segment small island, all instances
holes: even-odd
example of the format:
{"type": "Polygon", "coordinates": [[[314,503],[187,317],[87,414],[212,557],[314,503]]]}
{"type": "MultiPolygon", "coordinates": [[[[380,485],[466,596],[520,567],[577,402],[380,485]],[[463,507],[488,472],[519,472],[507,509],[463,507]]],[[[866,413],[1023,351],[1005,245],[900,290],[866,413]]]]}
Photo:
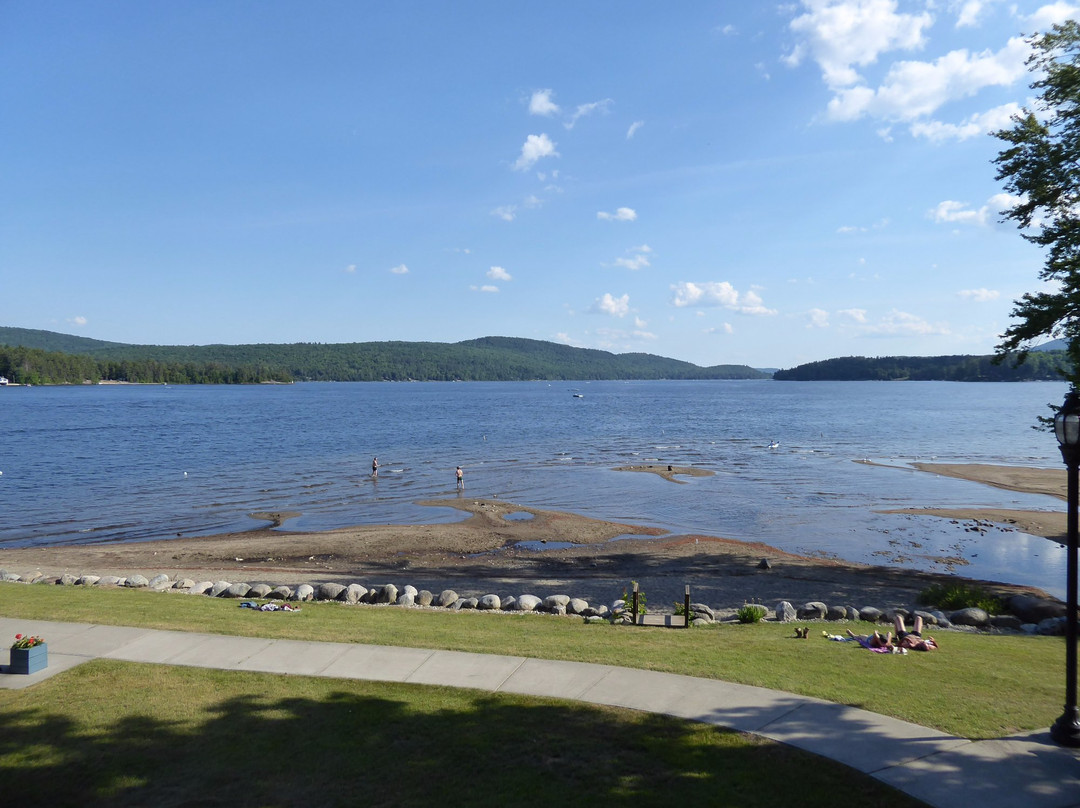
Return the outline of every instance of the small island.
{"type": "Polygon", "coordinates": [[[650,464],[646,465],[634,465],[617,467],[612,470],[619,471],[646,472],[658,475],[669,481],[684,484],[683,480],[675,479],[676,475],[681,475],[698,477],[713,476],[715,472],[705,469],[696,467],[678,466],[663,464],[650,464]]]}

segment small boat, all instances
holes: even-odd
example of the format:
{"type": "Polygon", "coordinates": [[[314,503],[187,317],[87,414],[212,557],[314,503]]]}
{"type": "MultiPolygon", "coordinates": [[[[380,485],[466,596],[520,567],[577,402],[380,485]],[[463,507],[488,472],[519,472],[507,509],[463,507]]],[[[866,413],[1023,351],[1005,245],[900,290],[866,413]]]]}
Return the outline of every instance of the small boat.
{"type": "Polygon", "coordinates": [[[768,449],[775,449],[779,448],[780,444],[779,441],[773,440],[769,445],[768,449]]]}
{"type": "Polygon", "coordinates": [[[578,393],[574,393],[573,396],[575,398],[584,398],[583,394],[578,393]]]}

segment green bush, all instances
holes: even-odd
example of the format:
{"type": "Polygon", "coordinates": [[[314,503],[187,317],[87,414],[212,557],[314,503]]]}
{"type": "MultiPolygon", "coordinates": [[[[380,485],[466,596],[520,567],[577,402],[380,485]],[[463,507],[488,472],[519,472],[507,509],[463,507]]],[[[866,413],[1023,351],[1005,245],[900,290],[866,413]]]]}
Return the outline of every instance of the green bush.
{"type": "Polygon", "coordinates": [[[1000,598],[990,593],[981,586],[959,583],[934,584],[921,592],[918,598],[919,603],[923,605],[933,605],[943,610],[956,610],[973,607],[982,609],[990,614],[1000,614],[1005,610],[1004,605],[1000,598]]]}
{"type": "MultiPolygon", "coordinates": [[[[631,611],[633,606],[633,596],[632,591],[625,589],[622,594],[622,598],[626,611],[631,611]]],[[[638,614],[647,614],[646,604],[647,600],[644,591],[639,589],[638,596],[638,614]]],[[[638,582],[632,581],[631,588],[638,582]]]]}
{"type": "Polygon", "coordinates": [[[736,615],[740,623],[756,623],[761,621],[766,615],[768,610],[765,606],[758,604],[745,604],[737,610],[736,615]]]}

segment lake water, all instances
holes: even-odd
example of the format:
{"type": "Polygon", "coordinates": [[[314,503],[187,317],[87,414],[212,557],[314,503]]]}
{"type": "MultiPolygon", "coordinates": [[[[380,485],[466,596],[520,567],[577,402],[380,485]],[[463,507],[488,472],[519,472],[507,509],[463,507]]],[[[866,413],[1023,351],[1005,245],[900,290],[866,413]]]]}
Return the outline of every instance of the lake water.
{"type": "Polygon", "coordinates": [[[1038,586],[1061,596],[1064,589],[1064,548],[1045,539],[997,529],[979,535],[941,518],[874,513],[883,508],[963,506],[1063,510],[1062,501],[911,471],[911,461],[991,463],[1063,468],[1054,437],[1031,426],[1065,395],[1065,383],[1007,384],[714,381],[707,382],[341,383],[251,386],[112,386],[0,388],[0,547],[153,539],[239,530],[262,525],[248,516],[256,511],[299,511],[287,528],[311,531],[358,524],[456,521],[463,517],[457,510],[416,506],[416,500],[455,497],[454,468],[463,465],[468,495],[693,533],[760,541],[788,551],[940,571],[1038,586]],[[677,485],[650,474],[614,472],[614,466],[648,463],[703,466],[718,473],[677,485]],[[369,479],[372,455],[381,460],[378,480],[369,479]],[[942,557],[965,558],[967,565],[944,564],[942,557]]]}

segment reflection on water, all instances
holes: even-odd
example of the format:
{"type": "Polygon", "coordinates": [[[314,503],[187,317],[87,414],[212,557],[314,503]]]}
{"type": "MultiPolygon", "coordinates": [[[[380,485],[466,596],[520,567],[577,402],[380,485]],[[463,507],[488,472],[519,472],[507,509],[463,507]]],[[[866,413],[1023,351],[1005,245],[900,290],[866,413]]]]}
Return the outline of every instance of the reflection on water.
{"type": "Polygon", "coordinates": [[[254,511],[297,511],[287,528],[308,531],[365,523],[439,523],[463,519],[456,509],[418,506],[417,501],[461,496],[487,498],[671,530],[764,542],[793,552],[928,569],[1062,590],[1064,554],[1057,544],[1004,529],[975,534],[945,519],[877,513],[880,509],[923,506],[1061,509],[1061,502],[914,471],[907,465],[916,461],[1000,463],[1059,468],[1054,438],[1029,426],[1065,393],[1065,384],[682,382],[577,384],[588,395],[573,400],[566,384],[312,384],[248,387],[136,387],[12,388],[0,390],[5,436],[0,445],[0,545],[76,543],[199,535],[256,527],[254,511]],[[653,462],[703,466],[717,474],[672,483],[650,474],[614,472],[615,466],[653,462]],[[455,492],[455,466],[464,466],[467,491],[455,492]],[[374,454],[382,465],[378,480],[368,474],[374,454]]]}

